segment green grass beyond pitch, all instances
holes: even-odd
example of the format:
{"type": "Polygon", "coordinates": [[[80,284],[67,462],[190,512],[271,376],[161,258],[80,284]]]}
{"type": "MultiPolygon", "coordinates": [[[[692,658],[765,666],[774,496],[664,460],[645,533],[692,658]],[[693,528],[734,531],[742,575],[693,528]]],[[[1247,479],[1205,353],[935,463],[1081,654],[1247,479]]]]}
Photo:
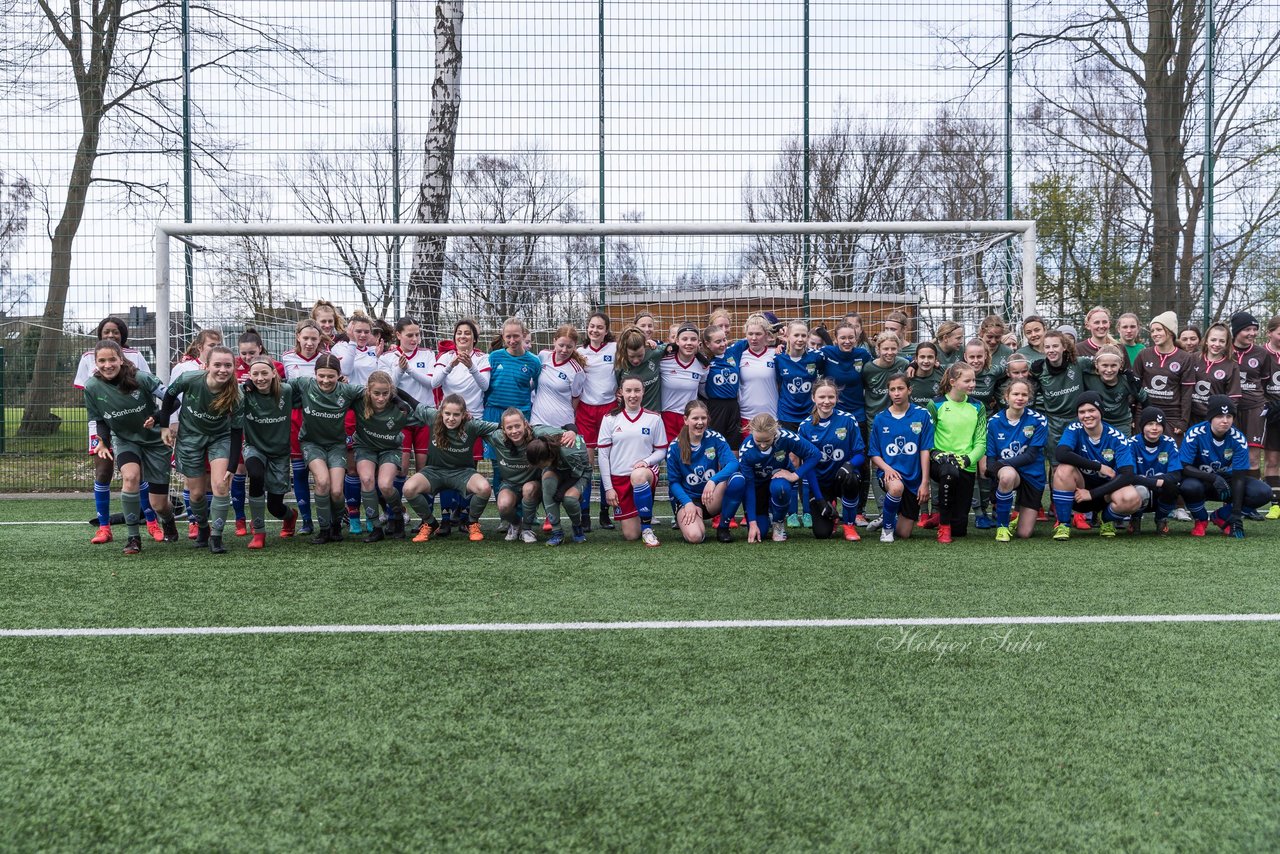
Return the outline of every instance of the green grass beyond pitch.
{"type": "MultiPolygon", "coordinates": [[[[649,631],[575,633],[0,639],[0,848],[397,848],[742,849],[1132,848],[1267,849],[1280,845],[1280,682],[1276,625],[1267,623],[988,627],[649,631]]],[[[1087,533],[1064,545],[1041,539],[999,548],[985,537],[942,547],[930,542],[815,543],[803,532],[787,544],[682,546],[663,528],[663,548],[651,550],[598,534],[585,546],[556,549],[499,542],[312,546],[273,538],[264,554],[247,553],[238,539],[224,558],[148,543],[139,559],[87,543],[90,525],[3,527],[1,627],[146,626],[1161,613],[1280,612],[1275,556],[1280,523],[1250,525],[1248,541],[1147,537],[1104,542],[1087,533]]],[[[90,500],[0,502],[0,521],[89,517],[90,500]]]]}

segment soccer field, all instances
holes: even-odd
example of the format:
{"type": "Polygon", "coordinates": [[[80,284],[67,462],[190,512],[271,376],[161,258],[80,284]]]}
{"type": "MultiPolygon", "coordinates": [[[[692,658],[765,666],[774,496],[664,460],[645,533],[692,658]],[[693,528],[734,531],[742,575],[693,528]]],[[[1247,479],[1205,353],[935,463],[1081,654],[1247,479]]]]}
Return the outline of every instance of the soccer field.
{"type": "Polygon", "coordinates": [[[77,518],[79,525],[4,525],[2,628],[331,626],[331,632],[0,638],[0,696],[4,696],[0,848],[242,848],[867,849],[1058,848],[1273,849],[1280,844],[1280,643],[1272,620],[894,625],[897,619],[1280,614],[1276,565],[1280,524],[1254,524],[1244,542],[1154,536],[997,544],[974,537],[945,548],[928,541],[814,543],[805,532],[787,544],[684,546],[668,532],[656,551],[596,533],[588,545],[555,549],[496,541],[311,545],[272,539],[265,553],[245,553],[241,539],[224,558],[148,542],[138,559],[88,544],[90,501],[0,502],[0,523],[77,518]],[[877,625],[496,630],[509,623],[819,620],[885,618],[877,625]],[[417,627],[384,634],[335,630],[360,625],[417,627]]]}

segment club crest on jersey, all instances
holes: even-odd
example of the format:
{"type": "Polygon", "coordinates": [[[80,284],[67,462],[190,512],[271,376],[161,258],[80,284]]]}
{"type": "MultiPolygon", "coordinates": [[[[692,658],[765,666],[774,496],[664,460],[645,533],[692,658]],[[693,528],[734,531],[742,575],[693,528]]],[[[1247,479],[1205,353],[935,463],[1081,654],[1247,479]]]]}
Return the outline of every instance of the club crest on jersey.
{"type": "Polygon", "coordinates": [[[847,436],[847,432],[846,428],[837,428],[835,431],[836,438],[840,440],[844,440],[847,436]]]}
{"type": "Polygon", "coordinates": [[[716,457],[716,452],[714,448],[708,448],[705,452],[705,457],[709,460],[714,460],[716,457]]]}
{"type": "Polygon", "coordinates": [[[1031,425],[1025,425],[1022,430],[1023,434],[1029,438],[1034,434],[1034,427],[1031,425]]]}
{"type": "Polygon", "coordinates": [[[140,398],[140,390],[135,390],[130,393],[130,397],[136,400],[140,398]]]}
{"type": "Polygon", "coordinates": [[[912,422],[911,426],[912,432],[916,434],[920,434],[922,430],[922,424],[919,422],[912,422]]]}
{"type": "Polygon", "coordinates": [[[1103,460],[1109,463],[1114,460],[1114,452],[1110,449],[1104,449],[1101,454],[1103,460]]]}
{"type": "Polygon", "coordinates": [[[1247,362],[1251,368],[1256,368],[1259,366],[1259,362],[1257,358],[1252,358],[1247,362]]]}
{"type": "Polygon", "coordinates": [[[1214,379],[1221,380],[1225,378],[1225,371],[1218,370],[1214,372],[1214,379]]]}
{"type": "Polygon", "coordinates": [[[781,460],[785,459],[785,451],[779,450],[774,452],[773,456],[775,460],[781,461],[781,460]]]}
{"type": "Polygon", "coordinates": [[[1167,464],[1169,456],[1167,452],[1162,452],[1157,455],[1157,459],[1160,464],[1167,464]]]}
{"type": "Polygon", "coordinates": [[[1180,369],[1181,366],[1179,362],[1173,361],[1175,362],[1171,362],[1169,366],[1171,371],[1176,372],[1180,369]]]}
{"type": "Polygon", "coordinates": [[[336,400],[337,406],[341,407],[346,406],[346,402],[345,397],[339,396],[336,400]]]}
{"type": "Polygon", "coordinates": [[[807,373],[811,376],[816,375],[816,364],[809,364],[806,368],[807,373]]]}
{"type": "Polygon", "coordinates": [[[421,361],[420,361],[416,363],[416,367],[420,369],[424,369],[425,367],[425,362],[421,361]]]}
{"type": "Polygon", "coordinates": [[[641,435],[651,435],[651,428],[645,427],[641,429],[641,435]]]}
{"type": "Polygon", "coordinates": [[[727,365],[731,367],[735,367],[737,363],[735,357],[728,357],[725,361],[727,365]]]}
{"type": "Polygon", "coordinates": [[[1233,458],[1234,453],[1233,449],[1229,448],[1225,448],[1223,452],[1223,456],[1225,460],[1229,461],[1233,458]]]}
{"type": "Polygon", "coordinates": [[[614,361],[613,356],[607,354],[602,357],[602,362],[610,363],[614,361]]]}

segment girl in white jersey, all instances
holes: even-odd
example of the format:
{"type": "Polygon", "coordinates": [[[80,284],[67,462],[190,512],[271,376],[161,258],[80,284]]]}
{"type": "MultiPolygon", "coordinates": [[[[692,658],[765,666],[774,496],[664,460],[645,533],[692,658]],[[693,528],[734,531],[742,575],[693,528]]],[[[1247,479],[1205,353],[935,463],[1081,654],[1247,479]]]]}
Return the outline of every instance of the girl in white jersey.
{"type": "Polygon", "coordinates": [[[616,509],[615,519],[621,526],[624,539],[630,541],[641,539],[646,546],[655,547],[661,545],[652,529],[652,507],[658,479],[658,465],[664,457],[668,445],[662,420],[658,414],[642,408],[644,385],[639,377],[626,377],[619,388],[621,399],[619,406],[602,421],[598,446],[599,471],[606,488],[604,497],[608,505],[616,509]]]}
{"type": "MultiPolygon", "coordinates": [[[[438,389],[442,398],[454,393],[464,399],[468,417],[481,419],[485,410],[485,395],[489,388],[491,373],[487,355],[475,348],[480,338],[475,321],[465,318],[456,322],[452,337],[453,349],[447,352],[442,344],[431,374],[431,382],[434,389],[438,389]]],[[[463,526],[468,504],[456,490],[446,489],[440,492],[442,515],[440,526],[433,536],[448,536],[454,526],[463,526]]],[[[483,455],[483,442],[477,439],[474,449],[474,460],[479,461],[483,455]]]]}
{"type": "MultiPolygon", "coordinates": [[[[414,318],[403,316],[397,320],[394,329],[397,344],[383,357],[384,364],[390,362],[389,372],[396,388],[405,392],[421,403],[429,404],[434,401],[434,391],[431,381],[431,374],[437,358],[433,350],[421,346],[421,326],[414,318]]],[[[403,497],[403,486],[406,479],[425,465],[430,442],[430,428],[428,424],[404,427],[400,474],[393,480],[396,491],[403,497]]],[[[428,529],[427,520],[420,520],[418,534],[428,529]]]]}
{"type": "MultiPolygon", "coordinates": [[[[601,421],[617,403],[616,342],[610,328],[609,318],[599,311],[589,315],[586,328],[587,344],[578,351],[585,361],[585,380],[575,416],[576,431],[586,443],[590,462],[595,466],[595,453],[601,421]]],[[[592,490],[591,480],[589,478],[580,500],[584,532],[591,531],[590,505],[592,490]]],[[[600,522],[601,528],[612,528],[607,504],[601,502],[600,522]]],[[[602,496],[606,485],[601,483],[600,489],[602,496]]]]}
{"type": "MultiPolygon", "coordinates": [[[[94,494],[98,529],[91,541],[94,545],[112,541],[110,525],[110,487],[115,469],[113,460],[98,456],[99,441],[96,422],[92,420],[87,422],[90,456],[94,461],[94,494]]],[[[141,373],[151,374],[145,358],[138,350],[126,346],[129,330],[123,319],[108,317],[100,321],[96,329],[95,348],[87,351],[81,357],[74,380],[74,387],[81,391],[97,369],[96,358],[96,341],[112,340],[120,345],[125,358],[141,373]]],[[[144,479],[141,483],[140,501],[146,512],[146,524],[149,533],[156,542],[163,540],[163,532],[150,505],[147,484],[144,479]]]]}
{"type": "MultiPolygon", "coordinates": [[[[329,351],[340,360],[342,377],[349,383],[364,386],[370,375],[381,367],[373,333],[373,322],[368,316],[357,311],[347,320],[346,331],[349,340],[335,342],[329,351]]],[[[353,437],[356,425],[355,411],[349,411],[345,419],[348,453],[347,466],[343,484],[343,493],[346,506],[349,530],[352,535],[361,535],[365,531],[362,523],[360,478],[356,473],[353,437]]]]}
{"type": "Polygon", "coordinates": [[[539,354],[542,370],[532,404],[530,420],[532,424],[576,430],[576,411],[586,382],[586,360],[578,350],[579,335],[573,325],[564,325],[557,329],[552,350],[542,350],[539,354]]]}
{"type": "MultiPolygon", "coordinates": [[[[295,325],[295,348],[282,354],[280,362],[284,365],[286,382],[302,377],[314,377],[316,361],[321,352],[323,332],[316,320],[304,319],[295,325]]],[[[309,474],[300,444],[299,435],[303,416],[302,409],[292,409],[290,436],[290,461],[293,490],[301,523],[299,533],[307,537],[314,533],[312,521],[309,474]]]]}
{"type": "Polygon", "coordinates": [[[684,411],[687,404],[698,397],[705,387],[708,374],[700,349],[700,331],[691,324],[682,324],[677,328],[674,343],[676,348],[660,362],[662,416],[668,442],[674,441],[684,425],[685,420],[684,411]]]}
{"type": "Polygon", "coordinates": [[[777,409],[778,393],[775,366],[776,349],[768,320],[761,314],[753,314],[744,323],[745,347],[738,358],[739,368],[739,405],[742,430],[744,434],[751,419],[758,414],[774,415],[777,409]]]}

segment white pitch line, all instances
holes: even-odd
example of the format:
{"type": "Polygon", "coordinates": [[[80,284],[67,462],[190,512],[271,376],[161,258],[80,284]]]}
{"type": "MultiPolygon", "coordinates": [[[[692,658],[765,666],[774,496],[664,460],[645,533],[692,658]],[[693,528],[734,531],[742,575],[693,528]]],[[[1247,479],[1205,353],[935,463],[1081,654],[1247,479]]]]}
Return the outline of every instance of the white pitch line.
{"type": "Polygon", "coordinates": [[[80,521],[0,521],[0,526],[20,526],[43,525],[79,525],[87,530],[92,526],[84,520],[80,521]]]}
{"type": "Polygon", "coordinates": [[[0,638],[219,635],[318,634],[400,634],[668,630],[804,628],[868,628],[910,626],[935,627],[978,626],[1185,623],[1279,622],[1280,614],[1154,614],[1134,615],[872,618],[739,620],[697,620],[596,622],[320,625],[155,627],[115,627],[0,629],[0,638]]]}

